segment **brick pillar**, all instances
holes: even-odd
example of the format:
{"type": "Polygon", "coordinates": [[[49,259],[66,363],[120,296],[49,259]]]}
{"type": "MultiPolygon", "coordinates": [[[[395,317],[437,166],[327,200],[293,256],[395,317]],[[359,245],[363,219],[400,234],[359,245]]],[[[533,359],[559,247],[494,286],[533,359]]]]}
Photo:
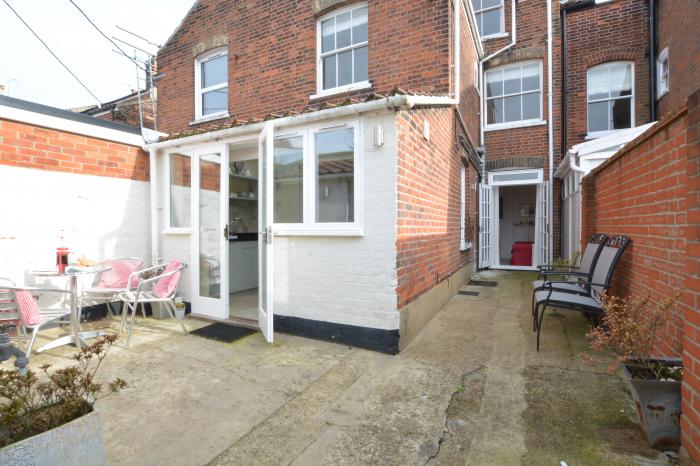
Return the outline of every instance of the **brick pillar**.
{"type": "Polygon", "coordinates": [[[700,465],[700,373],[695,372],[700,366],[700,293],[700,92],[696,92],[687,100],[687,131],[686,135],[688,176],[687,181],[687,235],[685,261],[685,276],[683,302],[685,309],[684,327],[683,360],[685,369],[682,390],[682,409],[681,426],[682,436],[681,459],[684,465],[700,465]]]}
{"type": "Polygon", "coordinates": [[[584,251],[589,238],[596,233],[595,198],[595,173],[591,173],[582,178],[581,184],[581,234],[580,243],[581,241],[580,251],[584,251]]]}

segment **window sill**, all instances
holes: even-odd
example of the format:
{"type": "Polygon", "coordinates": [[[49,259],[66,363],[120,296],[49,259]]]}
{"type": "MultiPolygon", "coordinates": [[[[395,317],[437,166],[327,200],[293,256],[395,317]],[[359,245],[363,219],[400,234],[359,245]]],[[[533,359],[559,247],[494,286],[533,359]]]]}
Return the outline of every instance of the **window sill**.
{"type": "Polygon", "coordinates": [[[200,118],[193,121],[188,124],[190,125],[195,125],[203,123],[221,119],[228,118],[230,117],[230,115],[227,111],[226,113],[215,114],[200,118]]]}
{"type": "Polygon", "coordinates": [[[659,91],[657,94],[656,98],[657,102],[659,100],[669,92],[669,88],[668,87],[664,89],[659,91]]]}
{"type": "Polygon", "coordinates": [[[502,130],[507,129],[521,128],[535,126],[541,126],[547,124],[547,120],[536,119],[538,120],[529,120],[512,122],[497,124],[488,125],[483,128],[485,132],[502,130]]]}
{"type": "Polygon", "coordinates": [[[371,89],[373,84],[369,81],[364,81],[362,82],[354,83],[352,84],[334,88],[320,91],[316,94],[310,95],[309,99],[313,100],[354,91],[358,90],[371,89]]]}
{"type": "Polygon", "coordinates": [[[162,234],[167,235],[191,235],[191,228],[167,228],[162,231],[162,234]]]}
{"type": "Polygon", "coordinates": [[[495,39],[499,39],[509,37],[510,34],[507,32],[502,32],[500,33],[492,34],[490,35],[481,37],[481,41],[484,42],[495,39]]]}
{"type": "Polygon", "coordinates": [[[470,242],[471,243],[461,244],[460,246],[460,250],[461,252],[465,252],[471,250],[472,248],[472,243],[470,242]]]}

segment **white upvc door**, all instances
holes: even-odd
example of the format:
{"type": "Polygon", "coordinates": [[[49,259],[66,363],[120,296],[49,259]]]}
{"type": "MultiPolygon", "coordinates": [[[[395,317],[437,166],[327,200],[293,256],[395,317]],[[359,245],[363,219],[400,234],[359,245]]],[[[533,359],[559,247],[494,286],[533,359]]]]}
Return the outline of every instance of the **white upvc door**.
{"type": "Polygon", "coordinates": [[[228,268],[228,155],[226,146],[218,145],[199,148],[195,150],[192,159],[192,199],[193,225],[192,250],[192,282],[193,286],[192,301],[194,313],[218,320],[229,318],[228,268]]]}
{"type": "Polygon", "coordinates": [[[258,154],[259,171],[258,178],[259,200],[258,204],[259,234],[259,266],[258,270],[259,276],[259,305],[258,320],[259,326],[266,340],[271,343],[273,339],[273,232],[273,210],[274,204],[273,200],[274,188],[273,168],[274,146],[274,129],[272,123],[267,123],[259,136],[258,154]]]}
{"type": "Polygon", "coordinates": [[[480,184],[479,209],[479,268],[485,268],[493,266],[493,255],[494,251],[493,244],[493,191],[492,186],[484,184],[480,184]]]}
{"type": "Polygon", "coordinates": [[[550,264],[549,251],[550,222],[548,218],[549,206],[550,201],[548,187],[549,182],[544,182],[537,185],[536,212],[535,243],[534,261],[533,266],[550,264]]]}

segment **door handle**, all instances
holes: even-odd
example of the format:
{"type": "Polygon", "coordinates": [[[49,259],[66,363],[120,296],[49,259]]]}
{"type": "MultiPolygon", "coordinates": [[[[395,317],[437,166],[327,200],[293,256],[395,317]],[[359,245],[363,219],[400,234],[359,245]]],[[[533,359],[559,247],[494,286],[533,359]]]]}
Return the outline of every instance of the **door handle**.
{"type": "Polygon", "coordinates": [[[229,227],[227,223],[224,228],[224,238],[227,239],[228,239],[229,235],[229,227]]]}

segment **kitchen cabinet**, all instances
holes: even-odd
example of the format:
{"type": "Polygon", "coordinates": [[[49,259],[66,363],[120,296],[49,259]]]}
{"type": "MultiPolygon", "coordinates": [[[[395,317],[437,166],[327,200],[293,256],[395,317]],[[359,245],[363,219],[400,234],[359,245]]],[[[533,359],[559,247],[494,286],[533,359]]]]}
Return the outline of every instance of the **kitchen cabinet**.
{"type": "Polygon", "coordinates": [[[258,240],[252,241],[229,241],[229,292],[233,293],[258,287],[258,240]]]}

